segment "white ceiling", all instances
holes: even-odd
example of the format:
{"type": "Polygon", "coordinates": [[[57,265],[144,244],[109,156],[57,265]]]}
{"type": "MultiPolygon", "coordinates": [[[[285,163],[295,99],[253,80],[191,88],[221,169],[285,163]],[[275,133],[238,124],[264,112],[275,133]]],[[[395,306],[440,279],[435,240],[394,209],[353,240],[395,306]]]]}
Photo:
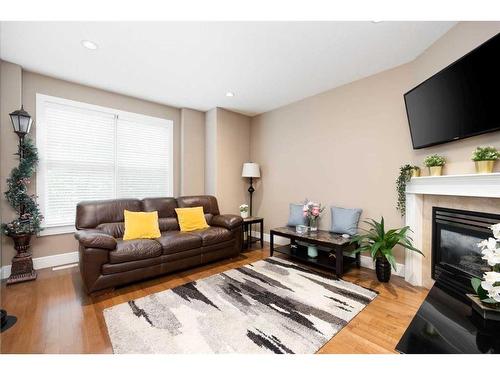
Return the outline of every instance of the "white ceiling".
{"type": "Polygon", "coordinates": [[[21,65],[24,69],[75,82],[164,104],[206,111],[217,106],[252,115],[264,112],[396,66],[411,61],[453,26],[456,22],[342,22],[0,22],[0,58],[21,65]],[[90,40],[99,44],[99,49],[91,52],[80,45],[81,40],[90,40]],[[227,91],[235,92],[235,96],[231,98],[224,96],[227,91]]]}

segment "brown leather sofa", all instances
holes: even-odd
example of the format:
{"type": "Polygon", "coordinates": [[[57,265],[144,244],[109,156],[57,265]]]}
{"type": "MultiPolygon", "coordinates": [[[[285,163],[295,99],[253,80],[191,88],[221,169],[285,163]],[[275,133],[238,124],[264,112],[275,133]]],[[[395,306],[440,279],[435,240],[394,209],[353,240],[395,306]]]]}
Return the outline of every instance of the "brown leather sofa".
{"type": "Polygon", "coordinates": [[[82,202],[77,205],[75,238],[79,241],[79,265],[84,284],[89,292],[112,288],[116,286],[199,265],[225,258],[237,256],[241,250],[243,234],[241,217],[234,215],[220,215],[216,198],[211,196],[190,196],[177,198],[164,198],[126,199],[82,202]],[[124,228],[124,210],[135,211],[158,211],[161,238],[123,241],[124,228]],[[202,205],[209,228],[188,232],[180,232],[175,210],[178,207],[197,207],[202,205]]]}

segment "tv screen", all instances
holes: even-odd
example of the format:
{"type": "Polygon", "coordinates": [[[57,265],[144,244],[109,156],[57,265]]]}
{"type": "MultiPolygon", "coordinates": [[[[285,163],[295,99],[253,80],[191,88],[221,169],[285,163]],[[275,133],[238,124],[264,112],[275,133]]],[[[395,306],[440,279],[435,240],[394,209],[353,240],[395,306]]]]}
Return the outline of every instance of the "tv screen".
{"type": "Polygon", "coordinates": [[[411,136],[414,149],[422,148],[500,129],[500,34],[497,35],[449,66],[425,81],[404,95],[411,136]]]}

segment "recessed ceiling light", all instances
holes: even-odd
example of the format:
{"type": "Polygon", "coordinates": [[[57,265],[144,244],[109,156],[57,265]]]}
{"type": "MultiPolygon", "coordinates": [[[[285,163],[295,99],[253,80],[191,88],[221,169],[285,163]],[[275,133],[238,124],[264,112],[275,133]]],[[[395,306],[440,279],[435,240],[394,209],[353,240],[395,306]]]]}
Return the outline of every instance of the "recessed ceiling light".
{"type": "Polygon", "coordinates": [[[383,21],[379,20],[373,20],[370,22],[375,23],[379,23],[383,21]]]}
{"type": "Polygon", "coordinates": [[[92,50],[96,50],[98,47],[98,45],[96,43],[89,40],[82,40],[81,42],[82,46],[88,49],[92,50]]]}
{"type": "Polygon", "coordinates": [[[226,92],[226,97],[234,97],[234,93],[232,92],[226,92]]]}

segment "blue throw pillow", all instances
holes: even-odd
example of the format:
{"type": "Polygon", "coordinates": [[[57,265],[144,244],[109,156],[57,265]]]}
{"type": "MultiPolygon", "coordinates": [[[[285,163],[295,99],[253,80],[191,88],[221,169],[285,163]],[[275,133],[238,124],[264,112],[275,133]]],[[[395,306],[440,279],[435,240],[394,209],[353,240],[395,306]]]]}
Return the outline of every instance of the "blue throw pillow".
{"type": "Polygon", "coordinates": [[[363,210],[358,208],[352,209],[336,207],[331,207],[332,225],[331,232],[342,234],[356,235],[357,233],[358,224],[362,211],[363,210]]]}
{"type": "Polygon", "coordinates": [[[306,220],[305,219],[303,215],[303,204],[296,204],[290,203],[289,206],[289,211],[288,226],[305,225],[306,220]]]}

